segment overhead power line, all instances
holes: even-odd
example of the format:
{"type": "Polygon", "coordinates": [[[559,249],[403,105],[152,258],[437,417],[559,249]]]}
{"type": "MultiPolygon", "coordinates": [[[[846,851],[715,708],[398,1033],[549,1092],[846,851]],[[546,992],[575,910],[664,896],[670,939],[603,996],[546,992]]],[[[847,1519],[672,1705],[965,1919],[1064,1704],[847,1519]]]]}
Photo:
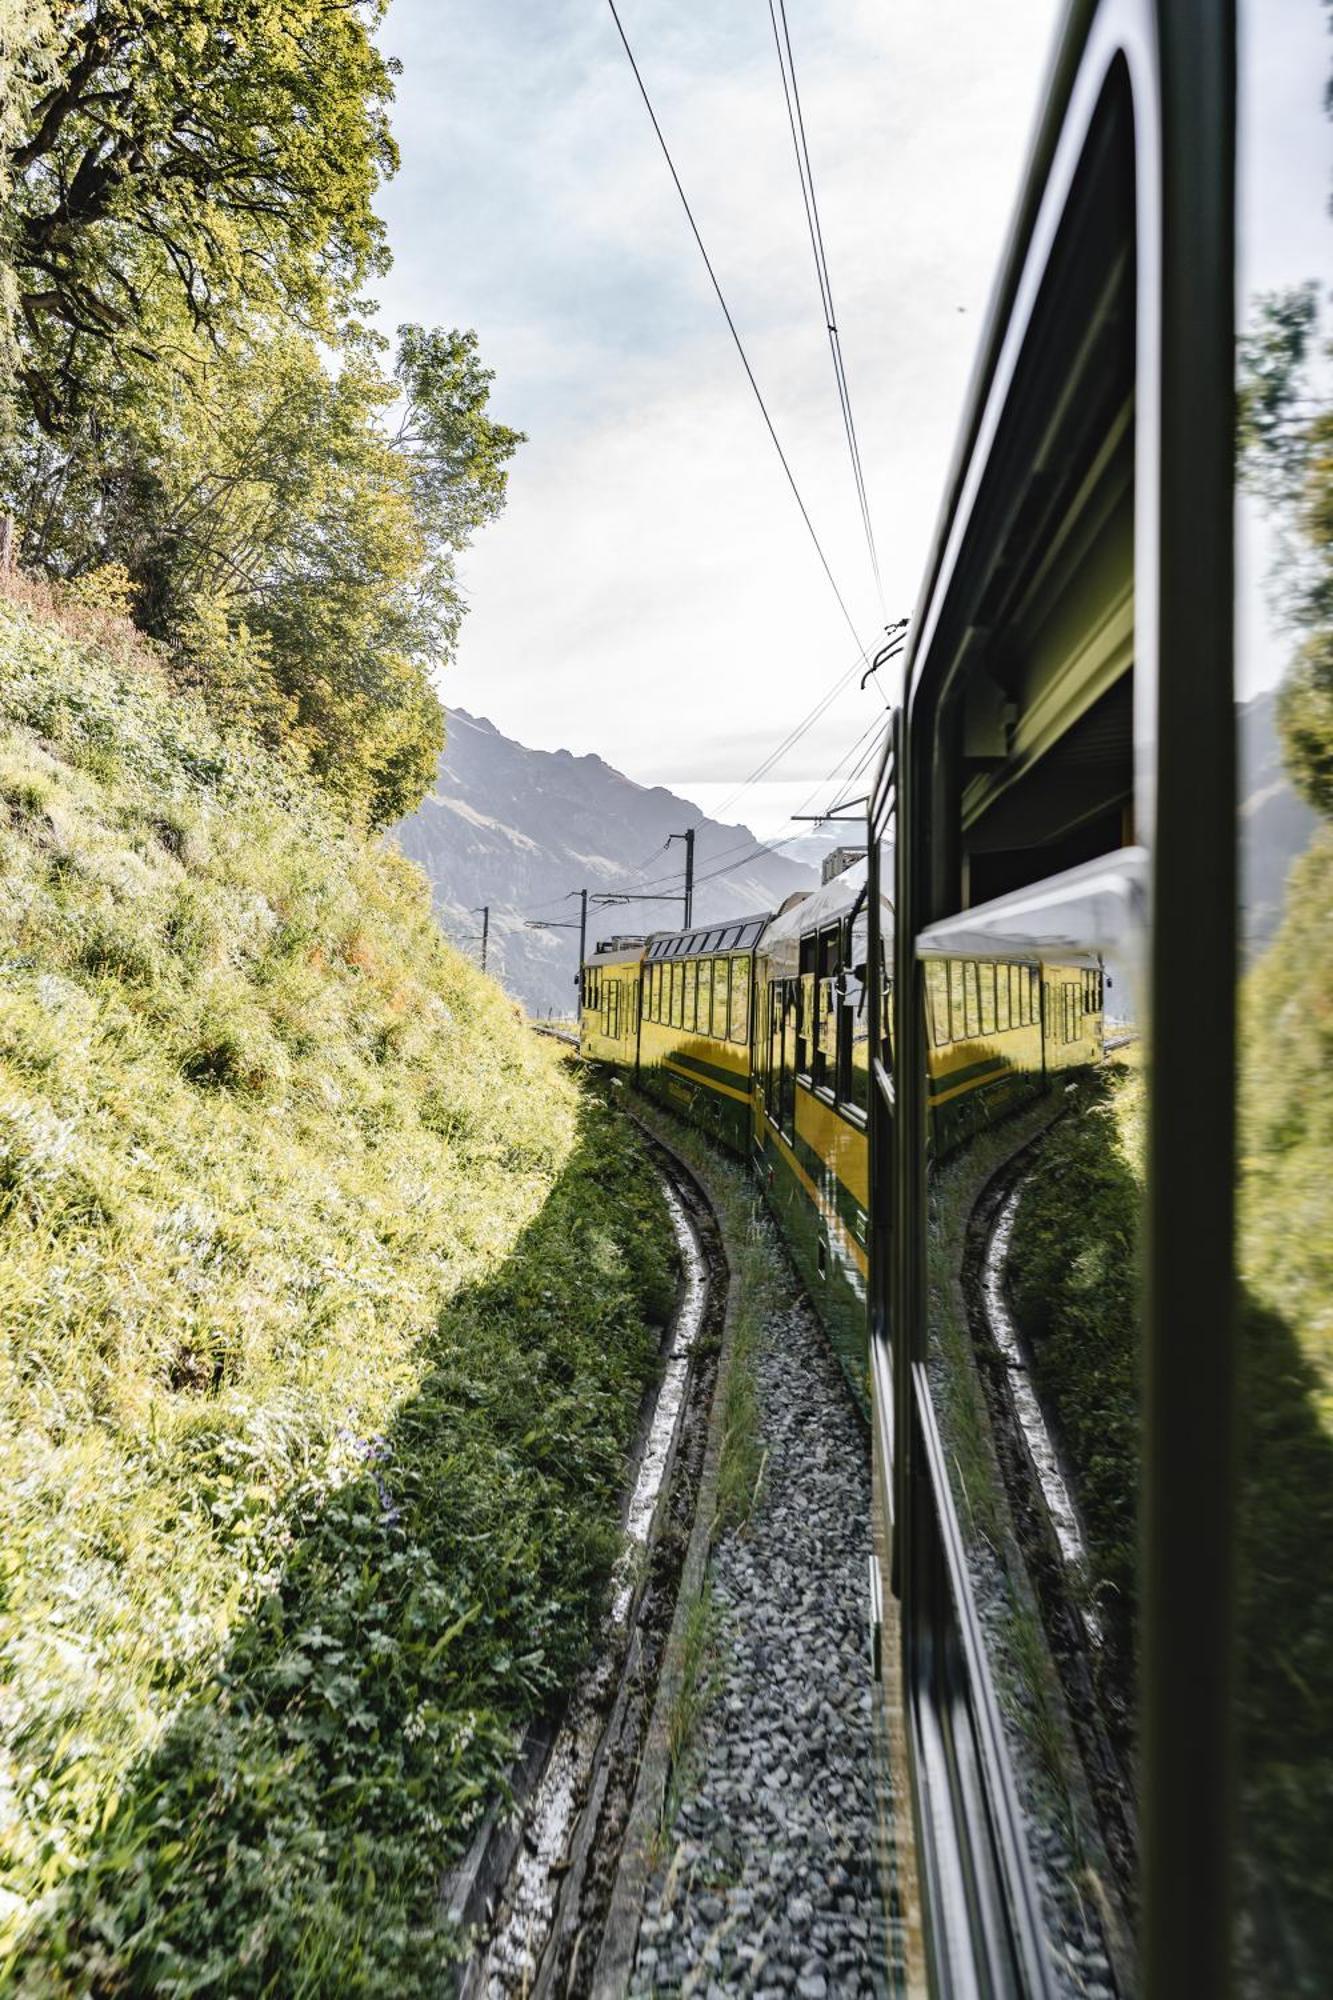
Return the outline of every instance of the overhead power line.
{"type": "Polygon", "coordinates": [[[794,60],[785,9],[785,0],[769,0],[769,9],[782,79],[784,95],[824,318],[830,345],[836,384],[865,536],[882,615],[886,615],[882,582],[836,316],[794,60]]]}
{"type": "Polygon", "coordinates": [[[863,654],[865,649],[830,566],[782,446],[676,168],[614,0],[606,0],[666,163],[744,370],[805,525],[848,628],[863,654]]]}

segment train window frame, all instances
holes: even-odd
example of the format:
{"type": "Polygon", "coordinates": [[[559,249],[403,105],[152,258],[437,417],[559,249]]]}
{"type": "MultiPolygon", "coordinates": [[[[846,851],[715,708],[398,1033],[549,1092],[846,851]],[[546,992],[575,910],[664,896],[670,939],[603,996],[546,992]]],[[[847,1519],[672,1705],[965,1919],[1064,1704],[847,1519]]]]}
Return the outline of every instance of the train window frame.
{"type": "Polygon", "coordinates": [[[962,960],[951,959],[946,961],[948,977],[949,1015],[949,1043],[956,1043],[965,1039],[964,985],[962,960]]]}
{"type": "Polygon", "coordinates": [[[964,1039],[970,1041],[975,1039],[980,1031],[980,998],[978,965],[975,960],[967,959],[962,963],[965,1032],[964,1039]]]}
{"type": "Polygon", "coordinates": [[[995,988],[996,1034],[1008,1033],[1010,1026],[1010,969],[1007,963],[995,966],[995,988]]]}
{"type": "Polygon", "coordinates": [[[795,997],[795,1077],[808,1087],[812,1087],[812,1057],[814,1022],[814,975],[817,941],[814,933],[800,939],[795,997]]]}
{"type": "Polygon", "coordinates": [[[729,961],[729,1040],[742,1045],[748,1044],[750,1038],[751,986],[751,960],[749,954],[742,954],[729,961]]]}
{"type": "Polygon", "coordinates": [[[984,962],[979,965],[980,1033],[984,1036],[997,1033],[997,1010],[996,969],[994,964],[984,962]]]}
{"type": "Polygon", "coordinates": [[[712,960],[712,1038],[723,1042],[729,1038],[729,959],[719,956],[712,960]]]}
{"type": "Polygon", "coordinates": [[[950,1044],[949,1002],[949,989],[947,961],[928,961],[923,982],[923,991],[927,1013],[927,1022],[931,1045],[937,1048],[946,1047],[950,1044]]]}
{"type": "Polygon", "coordinates": [[[713,993],[714,970],[712,958],[704,957],[697,961],[695,972],[695,1026],[698,1033],[708,1037],[712,1035],[713,993]]]}

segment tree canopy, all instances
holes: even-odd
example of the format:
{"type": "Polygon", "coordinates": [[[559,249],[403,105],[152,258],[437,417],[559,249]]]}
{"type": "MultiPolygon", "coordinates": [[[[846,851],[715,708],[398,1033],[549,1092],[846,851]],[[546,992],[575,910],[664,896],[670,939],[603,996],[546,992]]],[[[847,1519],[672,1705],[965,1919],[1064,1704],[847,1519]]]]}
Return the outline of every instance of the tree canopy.
{"type": "Polygon", "coordinates": [[[110,566],[126,579],[136,619],[218,709],[286,744],[349,809],[380,824],[409,810],[429,783],[444,727],[430,672],[453,654],[464,608],[455,573],[458,551],[504,504],[507,463],[521,438],[489,416],[490,378],[471,333],[406,325],[393,352],[370,328],[365,288],[389,263],[373,196],[398,159],[389,127],[394,69],[374,40],[387,0],[74,0],[53,13],[37,0],[1,0],[0,189],[10,188],[0,247],[0,372],[9,422],[0,430],[0,505],[19,525],[23,562],[57,577],[83,579],[110,566]]]}
{"type": "Polygon", "coordinates": [[[1316,389],[1316,361],[1333,359],[1333,343],[1320,341],[1318,289],[1310,285],[1260,299],[1240,356],[1240,461],[1242,482],[1259,498],[1278,529],[1279,552],[1272,579],[1275,608],[1298,637],[1298,650],[1279,694],[1279,721],[1287,764],[1297,788],[1323,817],[1333,818],[1333,410],[1316,389]]]}

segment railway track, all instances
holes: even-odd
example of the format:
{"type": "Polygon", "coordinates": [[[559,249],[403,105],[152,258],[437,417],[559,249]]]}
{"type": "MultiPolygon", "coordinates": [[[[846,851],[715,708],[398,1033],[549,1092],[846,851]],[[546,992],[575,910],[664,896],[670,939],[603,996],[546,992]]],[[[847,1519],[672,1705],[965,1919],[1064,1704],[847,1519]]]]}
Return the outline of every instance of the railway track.
{"type": "Polygon", "coordinates": [[[865,1434],[820,1328],[765,1221],[761,1221],[782,1294],[766,1326],[757,1368],[764,1455],[761,1493],[746,1531],[716,1531],[721,1406],[738,1294],[713,1206],[679,1159],[660,1156],[686,1276],[664,1347],[663,1385],[643,1419],[625,1515],[625,1541],[596,1653],[562,1715],[530,1743],[514,1775],[516,1811],[495,1813],[449,1891],[454,1920],[473,1925],[474,1949],[460,1983],[461,2000],[738,1994],[866,1997],[885,1991],[891,1937],[880,1899],[866,1587],[869,1475],[865,1434]],[[714,1608],[697,1739],[677,1762],[677,1724],[688,1629],[705,1594],[714,1608]]]}
{"type": "Polygon", "coordinates": [[[460,2000],[503,2000],[589,1993],[612,1896],[696,1503],[720,1351],[727,1265],[707,1201],[681,1164],[662,1151],[657,1160],[681,1258],[682,1276],[676,1307],[662,1343],[662,1376],[641,1414],[622,1518],[622,1546],[612,1574],[609,1602],[592,1656],[561,1713],[533,1729],[511,1774],[512,1803],[493,1808],[464,1862],[445,1884],[445,1906],[454,1923],[472,1934],[473,1948],[459,1985],[460,2000]]]}

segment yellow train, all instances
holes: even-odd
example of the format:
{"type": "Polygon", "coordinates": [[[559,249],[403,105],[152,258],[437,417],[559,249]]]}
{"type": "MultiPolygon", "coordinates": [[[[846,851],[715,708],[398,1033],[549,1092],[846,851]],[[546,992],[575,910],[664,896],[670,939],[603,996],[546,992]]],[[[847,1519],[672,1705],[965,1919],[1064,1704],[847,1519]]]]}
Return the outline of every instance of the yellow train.
{"type": "MultiPolygon", "coordinates": [[[[891,989],[868,976],[867,862],[862,859],[812,893],[794,896],[776,913],[641,938],[613,937],[600,944],[583,965],[579,1046],[585,1057],[617,1069],[647,1093],[752,1163],[862,1408],[868,1405],[869,1112],[873,992],[887,1010],[891,989]]],[[[1105,986],[1100,959],[1063,955],[1060,960],[943,958],[927,967],[926,996],[931,1145],[938,1156],[1045,1085],[1056,1072],[1101,1059],[1105,986]]],[[[880,935],[891,936],[891,912],[885,907],[880,935]]]]}

